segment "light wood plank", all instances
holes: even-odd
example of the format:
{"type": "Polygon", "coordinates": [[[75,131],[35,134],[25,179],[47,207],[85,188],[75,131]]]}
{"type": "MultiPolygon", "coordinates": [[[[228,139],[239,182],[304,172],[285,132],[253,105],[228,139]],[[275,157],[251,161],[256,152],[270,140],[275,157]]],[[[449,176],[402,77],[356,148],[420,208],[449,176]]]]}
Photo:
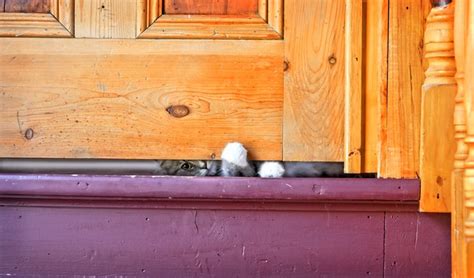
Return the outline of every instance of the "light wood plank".
{"type": "Polygon", "coordinates": [[[331,1],[315,0],[286,0],[285,5],[285,54],[288,64],[288,69],[285,74],[285,101],[283,129],[284,137],[283,148],[285,160],[296,161],[343,161],[344,95],[344,14],[345,9],[344,0],[331,1]]]}
{"type": "Polygon", "coordinates": [[[345,35],[345,74],[344,78],[345,88],[345,111],[344,115],[345,119],[344,130],[344,171],[347,173],[361,173],[362,169],[362,99],[362,63],[363,59],[362,52],[362,31],[363,13],[362,0],[346,0],[345,35]]]}
{"type": "Polygon", "coordinates": [[[0,13],[0,37],[71,37],[71,34],[50,14],[43,14],[39,13],[35,14],[17,13],[0,13]]]}
{"type": "Polygon", "coordinates": [[[465,277],[466,269],[466,244],[464,234],[464,191],[463,184],[465,163],[468,153],[468,149],[465,141],[467,129],[466,108],[464,104],[465,96],[464,89],[465,47],[466,27],[468,3],[467,0],[458,0],[455,2],[454,35],[454,47],[456,67],[456,71],[457,93],[455,98],[454,119],[454,125],[455,137],[457,144],[454,166],[452,177],[452,189],[451,194],[452,198],[451,207],[451,245],[452,271],[453,277],[465,277]]]}
{"type": "Polygon", "coordinates": [[[68,31],[72,34],[74,34],[74,1],[72,0],[50,0],[50,12],[68,31]]]}
{"type": "Polygon", "coordinates": [[[464,72],[465,76],[464,81],[465,104],[467,123],[467,132],[465,140],[468,150],[468,155],[464,165],[465,169],[464,173],[463,190],[464,188],[462,199],[457,201],[462,202],[463,216],[464,234],[463,238],[464,242],[463,246],[465,254],[465,260],[462,264],[464,277],[474,277],[474,50],[474,2],[468,1],[465,6],[467,15],[465,27],[465,59],[464,72]]]}
{"type": "Polygon", "coordinates": [[[383,113],[386,117],[381,120],[385,122],[380,125],[385,129],[381,131],[381,145],[380,176],[386,178],[417,178],[419,170],[420,125],[421,119],[421,87],[424,79],[422,62],[424,25],[425,19],[431,7],[430,1],[426,0],[417,1],[411,0],[400,0],[398,1],[390,1],[389,32],[388,92],[386,106],[380,109],[386,109],[383,113]]]}
{"type": "Polygon", "coordinates": [[[0,157],[39,157],[161,159],[209,159],[213,152],[216,156],[228,141],[240,141],[247,147],[255,159],[282,159],[282,133],[281,129],[283,104],[283,41],[221,41],[187,40],[173,41],[147,40],[101,40],[85,39],[63,40],[1,39],[0,63],[9,65],[0,69],[0,157]],[[173,118],[165,110],[171,105],[186,105],[190,110],[190,115],[182,118],[173,118]],[[25,134],[28,128],[33,129],[33,138],[27,141],[25,134]]]}
{"type": "Polygon", "coordinates": [[[386,116],[382,107],[386,107],[387,87],[387,69],[388,58],[387,54],[388,34],[388,0],[367,0],[366,32],[364,53],[365,61],[365,84],[363,105],[363,132],[364,136],[363,145],[363,172],[377,173],[378,171],[380,148],[381,148],[380,141],[381,136],[380,131],[385,129],[381,126],[382,121],[386,116]]]}
{"type": "Polygon", "coordinates": [[[139,38],[147,38],[188,39],[279,39],[282,37],[277,32],[258,16],[242,18],[236,18],[232,16],[206,16],[194,15],[190,16],[186,15],[163,15],[156,20],[147,30],[140,34],[139,38]]]}
{"type": "Polygon", "coordinates": [[[268,19],[267,20],[269,25],[279,34],[283,34],[283,8],[284,8],[282,0],[269,0],[268,4],[267,5],[267,15],[268,19]]]}
{"type": "Polygon", "coordinates": [[[258,0],[258,13],[261,18],[266,21],[267,19],[267,4],[268,0],[258,0]]]}
{"type": "Polygon", "coordinates": [[[80,38],[136,38],[137,3],[136,0],[123,0],[119,1],[109,0],[75,0],[75,37],[80,38]]]}
{"type": "Polygon", "coordinates": [[[454,138],[454,128],[453,119],[456,90],[456,82],[454,78],[456,70],[454,56],[453,26],[454,22],[454,4],[442,7],[433,7],[427,19],[424,41],[425,60],[428,66],[425,73],[426,77],[422,90],[422,112],[420,154],[420,171],[421,187],[420,210],[427,212],[450,212],[451,202],[451,176],[453,169],[456,142],[454,138]]]}

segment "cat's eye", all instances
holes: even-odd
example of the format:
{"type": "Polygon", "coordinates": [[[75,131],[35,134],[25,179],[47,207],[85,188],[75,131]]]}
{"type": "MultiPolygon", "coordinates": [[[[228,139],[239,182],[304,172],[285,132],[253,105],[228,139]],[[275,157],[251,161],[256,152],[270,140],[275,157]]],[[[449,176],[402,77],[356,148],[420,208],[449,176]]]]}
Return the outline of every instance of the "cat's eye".
{"type": "Polygon", "coordinates": [[[188,163],[186,162],[181,165],[181,169],[187,170],[193,167],[188,163]]]}

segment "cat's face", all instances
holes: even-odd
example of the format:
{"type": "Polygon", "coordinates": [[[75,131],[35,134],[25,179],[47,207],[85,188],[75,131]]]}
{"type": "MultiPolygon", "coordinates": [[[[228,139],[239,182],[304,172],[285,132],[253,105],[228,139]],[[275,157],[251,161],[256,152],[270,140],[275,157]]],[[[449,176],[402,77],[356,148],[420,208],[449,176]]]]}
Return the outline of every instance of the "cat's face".
{"type": "Polygon", "coordinates": [[[195,160],[191,161],[185,160],[157,160],[158,165],[155,174],[160,175],[165,175],[188,176],[213,176],[218,174],[219,165],[219,161],[213,161],[195,160]]]}
{"type": "Polygon", "coordinates": [[[207,166],[205,161],[190,161],[183,160],[179,161],[175,161],[175,170],[174,168],[175,175],[182,176],[205,176],[209,173],[208,172],[207,166]]]}

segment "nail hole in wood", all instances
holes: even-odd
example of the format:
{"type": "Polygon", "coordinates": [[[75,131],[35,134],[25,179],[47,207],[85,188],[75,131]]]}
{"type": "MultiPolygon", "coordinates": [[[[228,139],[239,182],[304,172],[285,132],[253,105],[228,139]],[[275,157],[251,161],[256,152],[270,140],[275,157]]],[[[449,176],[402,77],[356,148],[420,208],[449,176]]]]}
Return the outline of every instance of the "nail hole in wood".
{"type": "Polygon", "coordinates": [[[337,60],[335,56],[333,55],[332,55],[328,58],[328,62],[332,65],[336,64],[337,60]]]}

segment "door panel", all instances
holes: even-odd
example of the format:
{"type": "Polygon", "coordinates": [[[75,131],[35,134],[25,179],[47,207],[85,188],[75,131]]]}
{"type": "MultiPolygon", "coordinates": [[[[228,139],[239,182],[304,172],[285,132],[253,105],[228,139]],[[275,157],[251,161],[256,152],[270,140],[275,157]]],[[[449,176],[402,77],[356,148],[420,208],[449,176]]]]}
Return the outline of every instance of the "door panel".
{"type": "Polygon", "coordinates": [[[256,15],[258,11],[258,0],[164,0],[164,14],[194,14],[217,15],[256,15]]]}
{"type": "Polygon", "coordinates": [[[5,10],[2,11],[9,13],[14,13],[18,12],[27,13],[48,13],[50,9],[50,0],[4,0],[0,2],[0,4],[3,4],[1,8],[5,10]]]}
{"type": "Polygon", "coordinates": [[[282,132],[281,127],[283,107],[283,41],[209,41],[81,40],[19,39],[11,38],[2,40],[0,63],[8,66],[0,68],[1,83],[0,88],[0,152],[2,156],[17,157],[69,157],[92,158],[150,158],[188,159],[209,158],[213,152],[216,156],[228,141],[239,141],[246,145],[255,159],[281,159],[282,132]],[[181,118],[174,117],[167,112],[167,107],[183,105],[189,109],[189,114],[181,118]]]}
{"type": "Polygon", "coordinates": [[[211,1],[193,0],[48,0],[50,12],[45,14],[25,13],[0,13],[0,36],[53,37],[75,37],[70,39],[0,38],[0,62],[9,66],[0,68],[0,157],[99,158],[208,159],[213,154],[217,155],[228,141],[240,141],[248,147],[252,159],[319,161],[343,161],[343,146],[344,0],[287,0],[285,16],[282,0],[211,1]],[[178,111],[184,112],[179,119],[168,112],[178,111]]]}

